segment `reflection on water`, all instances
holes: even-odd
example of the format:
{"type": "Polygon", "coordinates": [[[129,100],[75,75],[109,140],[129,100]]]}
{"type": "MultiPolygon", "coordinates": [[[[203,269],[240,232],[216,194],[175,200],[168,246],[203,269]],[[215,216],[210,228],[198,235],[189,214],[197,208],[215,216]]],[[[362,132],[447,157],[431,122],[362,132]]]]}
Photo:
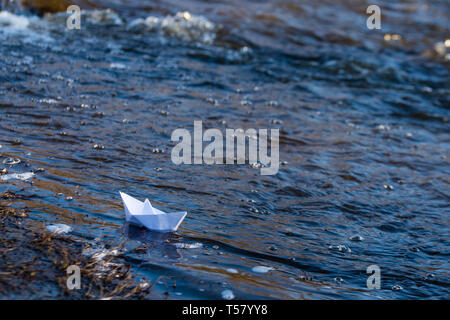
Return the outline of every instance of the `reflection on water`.
{"type": "Polygon", "coordinates": [[[448,110],[450,91],[447,52],[449,2],[390,1],[382,5],[382,31],[366,29],[365,2],[321,0],[308,3],[280,0],[261,3],[231,1],[211,4],[206,1],[161,2],[101,1],[79,2],[85,11],[81,31],[65,30],[65,14],[38,16],[11,6],[0,13],[0,192],[10,190],[26,196],[16,202],[28,208],[33,219],[51,224],[61,223],[74,229],[70,236],[124,244],[134,271],[154,279],[161,275],[169,279],[157,283],[148,298],[156,298],[169,289],[169,298],[222,298],[229,289],[236,298],[359,298],[448,298],[448,231],[449,169],[448,110]],[[192,131],[193,121],[201,119],[205,128],[280,128],[280,172],[274,176],[263,176],[249,165],[174,165],[170,159],[172,130],[180,127],[192,131]],[[119,190],[150,200],[164,211],[189,211],[177,234],[155,234],[140,228],[125,225],[119,190]],[[366,268],[373,263],[381,267],[382,290],[368,291],[366,268]],[[166,288],[169,281],[176,281],[176,288],[166,288]]]}

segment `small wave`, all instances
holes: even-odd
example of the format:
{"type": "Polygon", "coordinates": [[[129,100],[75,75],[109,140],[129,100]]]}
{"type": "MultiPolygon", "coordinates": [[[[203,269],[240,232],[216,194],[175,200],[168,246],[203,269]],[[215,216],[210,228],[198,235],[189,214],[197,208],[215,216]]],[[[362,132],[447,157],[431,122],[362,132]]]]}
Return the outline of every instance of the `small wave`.
{"type": "Polygon", "coordinates": [[[145,19],[140,18],[132,21],[128,26],[128,29],[135,32],[155,32],[160,34],[163,36],[173,37],[186,42],[198,42],[206,44],[212,44],[216,36],[215,31],[215,25],[204,17],[200,16],[192,15],[188,12],[179,12],[173,16],[167,16],[163,18],[159,18],[154,16],[150,16],[145,19]]]}

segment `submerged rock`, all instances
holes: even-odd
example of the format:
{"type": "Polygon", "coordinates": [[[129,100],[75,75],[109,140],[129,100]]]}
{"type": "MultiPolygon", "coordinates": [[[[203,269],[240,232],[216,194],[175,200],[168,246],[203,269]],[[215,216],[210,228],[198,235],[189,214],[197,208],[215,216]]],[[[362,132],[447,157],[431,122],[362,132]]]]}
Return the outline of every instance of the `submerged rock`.
{"type": "Polygon", "coordinates": [[[22,0],[21,3],[24,8],[35,12],[39,14],[60,12],[62,11],[66,11],[69,6],[73,4],[80,4],[80,1],[57,0],[22,0]]]}

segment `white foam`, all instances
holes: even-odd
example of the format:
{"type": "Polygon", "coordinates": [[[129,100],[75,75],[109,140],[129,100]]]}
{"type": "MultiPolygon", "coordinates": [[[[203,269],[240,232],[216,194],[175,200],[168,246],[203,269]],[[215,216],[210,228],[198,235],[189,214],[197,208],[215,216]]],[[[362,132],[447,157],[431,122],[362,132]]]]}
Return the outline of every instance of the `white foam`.
{"type": "Polygon", "coordinates": [[[84,10],[82,14],[86,15],[86,18],[88,22],[95,24],[107,24],[122,25],[123,23],[122,19],[119,16],[119,15],[110,9],[105,9],[107,10],[84,10]]]}
{"type": "Polygon", "coordinates": [[[126,66],[124,64],[120,63],[111,63],[110,66],[111,69],[126,69],[126,66]]]}
{"type": "Polygon", "coordinates": [[[223,299],[227,300],[231,300],[235,298],[235,297],[234,293],[230,290],[223,290],[221,294],[223,299]]]}
{"type": "Polygon", "coordinates": [[[55,234],[64,234],[68,233],[72,231],[72,229],[70,226],[63,224],[53,224],[55,225],[50,225],[46,227],[47,230],[55,234]]]}
{"type": "Polygon", "coordinates": [[[48,34],[46,30],[47,26],[42,21],[42,20],[35,16],[29,17],[14,14],[7,11],[0,11],[0,36],[8,38],[12,37],[16,38],[25,43],[36,43],[49,42],[53,40],[48,34]]]}
{"type": "Polygon", "coordinates": [[[199,42],[207,44],[213,43],[216,36],[215,31],[215,25],[203,16],[192,15],[188,12],[179,12],[175,15],[162,18],[151,16],[147,17],[145,20],[140,18],[133,21],[128,25],[128,29],[137,32],[157,32],[164,36],[173,37],[186,42],[199,42]]]}
{"type": "Polygon", "coordinates": [[[18,16],[7,11],[1,11],[0,14],[0,26],[3,31],[5,28],[9,28],[11,30],[23,30],[29,27],[30,22],[28,18],[23,16],[18,16]]]}
{"type": "Polygon", "coordinates": [[[4,181],[15,180],[15,179],[25,181],[31,179],[34,175],[34,173],[32,172],[27,172],[23,173],[13,173],[0,176],[0,180],[4,181]]]}
{"type": "Polygon", "coordinates": [[[252,268],[252,271],[258,273],[266,273],[275,269],[273,267],[261,266],[256,266],[252,268]]]}

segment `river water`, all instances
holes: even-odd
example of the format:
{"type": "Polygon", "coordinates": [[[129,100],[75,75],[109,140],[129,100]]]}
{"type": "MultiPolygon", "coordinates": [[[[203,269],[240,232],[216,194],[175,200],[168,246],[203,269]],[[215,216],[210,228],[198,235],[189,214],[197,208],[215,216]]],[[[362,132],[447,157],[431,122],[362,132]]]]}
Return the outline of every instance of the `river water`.
{"type": "MultiPolygon", "coordinates": [[[[220,299],[229,289],[236,298],[317,299],[396,299],[449,298],[449,115],[450,5],[448,1],[377,1],[381,9],[381,30],[369,30],[366,26],[368,1],[334,0],[306,1],[128,1],[77,1],[82,10],[81,30],[66,29],[66,14],[43,14],[26,6],[5,6],[0,16],[0,167],[9,171],[0,182],[0,191],[12,190],[27,196],[15,204],[26,207],[36,222],[68,224],[74,230],[67,236],[103,243],[124,244],[129,251],[125,254],[134,272],[153,279],[161,275],[174,278],[177,284],[164,298],[220,299]],[[182,127],[192,132],[194,120],[202,120],[204,128],[280,129],[280,168],[278,174],[265,176],[249,164],[231,165],[174,165],[171,160],[171,131],[182,127]],[[154,206],[165,211],[189,211],[176,234],[162,235],[126,225],[119,190],[141,199],[149,198],[154,206]],[[368,290],[366,283],[368,266],[380,266],[381,290],[368,290]],[[131,250],[145,243],[146,252],[131,250]]],[[[148,298],[159,298],[166,289],[164,282],[157,283],[148,298]]]]}

